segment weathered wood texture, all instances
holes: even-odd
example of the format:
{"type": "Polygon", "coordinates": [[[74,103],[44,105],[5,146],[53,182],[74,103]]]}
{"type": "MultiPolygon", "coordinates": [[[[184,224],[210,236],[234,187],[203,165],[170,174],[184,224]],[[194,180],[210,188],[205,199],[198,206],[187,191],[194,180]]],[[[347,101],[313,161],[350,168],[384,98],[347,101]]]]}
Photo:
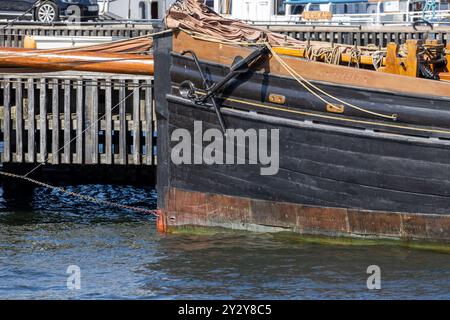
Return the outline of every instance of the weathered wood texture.
{"type": "Polygon", "coordinates": [[[1,126],[0,139],[3,143],[2,163],[40,163],[45,162],[51,164],[92,164],[155,165],[154,139],[156,127],[155,122],[153,92],[153,78],[149,76],[90,74],[66,72],[47,74],[3,74],[0,79],[0,118],[1,126]]]}

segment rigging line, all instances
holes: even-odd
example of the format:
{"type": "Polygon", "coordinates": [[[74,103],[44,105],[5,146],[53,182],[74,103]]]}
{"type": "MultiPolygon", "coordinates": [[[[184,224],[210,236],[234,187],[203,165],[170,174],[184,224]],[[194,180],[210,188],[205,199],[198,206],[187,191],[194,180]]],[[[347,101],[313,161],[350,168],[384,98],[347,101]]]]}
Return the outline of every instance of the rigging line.
{"type": "Polygon", "coordinates": [[[105,205],[118,208],[139,212],[156,216],[157,218],[159,215],[158,210],[153,210],[137,207],[121,204],[113,202],[106,200],[99,199],[95,197],[82,194],[75,192],[70,191],[64,188],[51,185],[47,183],[42,182],[35,179],[32,179],[26,176],[7,172],[0,171],[0,175],[12,178],[19,179],[41,186],[49,189],[53,190],[78,198],[101,205],[105,205]]]}
{"type": "MultiPolygon", "coordinates": [[[[81,133],[77,135],[69,141],[65,143],[62,147],[57,150],[56,155],[68,145],[84,134],[84,133],[95,125],[99,123],[102,119],[106,117],[106,115],[111,115],[113,110],[116,108],[134,94],[134,92],[130,92],[126,97],[121,100],[113,107],[111,109],[109,113],[106,113],[99,117],[97,121],[86,127],[81,133]]],[[[24,175],[24,177],[27,177],[43,165],[48,161],[49,157],[47,155],[47,158],[41,163],[24,175]]],[[[143,86],[139,86],[138,88],[142,87],[143,86]]]]}
{"type": "Polygon", "coordinates": [[[373,122],[373,121],[348,118],[342,117],[338,117],[330,115],[318,114],[310,112],[295,110],[268,105],[252,102],[231,98],[223,98],[224,100],[232,102],[240,103],[245,105],[249,105],[261,108],[282,111],[284,112],[297,114],[326,119],[351,122],[361,124],[368,124],[376,126],[395,128],[403,129],[408,130],[420,132],[433,133],[443,134],[450,135],[450,131],[446,130],[434,129],[428,129],[417,127],[406,126],[398,124],[386,123],[373,122]]]}
{"type": "MultiPolygon", "coordinates": [[[[279,63],[289,72],[292,77],[296,80],[309,92],[320,100],[326,104],[333,104],[331,103],[319,95],[310,88],[305,84],[303,82],[296,78],[295,73],[291,70],[289,66],[283,65],[284,61],[280,60],[279,63]]],[[[276,59],[278,58],[273,54],[275,53],[270,46],[268,46],[269,49],[276,59]]]]}
{"type": "Polygon", "coordinates": [[[32,11],[39,6],[41,6],[45,4],[51,0],[45,0],[43,1],[37,1],[27,10],[19,16],[11,20],[8,20],[6,25],[1,28],[0,30],[4,30],[11,26],[16,22],[32,11]]]}
{"type": "MultiPolygon", "coordinates": [[[[248,41],[230,40],[210,35],[191,30],[186,29],[182,27],[178,27],[177,30],[180,30],[196,39],[212,42],[215,42],[225,44],[229,44],[249,46],[258,46],[265,43],[256,41],[252,42],[248,41]]],[[[377,50],[377,47],[361,46],[357,47],[363,50],[373,51],[377,50]]],[[[340,44],[334,44],[335,47],[350,48],[354,47],[354,45],[350,45],[344,44],[338,43],[340,44]]],[[[313,47],[313,45],[309,45],[303,41],[303,47],[300,47],[302,49],[308,49],[308,47],[313,47]]],[[[295,46],[289,45],[285,48],[300,48],[295,46]]]]}
{"type": "Polygon", "coordinates": [[[298,82],[309,92],[325,103],[330,104],[327,100],[322,97],[316,92],[310,88],[305,84],[307,84],[324,95],[351,108],[376,116],[389,119],[396,121],[398,116],[396,114],[388,115],[372,111],[366,109],[352,104],[344,101],[335,96],[330,94],[326,92],[309,81],[299,74],[291,67],[279,56],[268,42],[253,42],[228,41],[219,38],[187,30],[180,28],[180,30],[187,33],[191,35],[199,34],[200,35],[199,39],[204,41],[215,42],[223,44],[232,44],[239,45],[243,43],[243,45],[253,46],[257,46],[264,45],[270,50],[272,54],[276,59],[290,74],[294,79],[298,82]]]}
{"type": "MultiPolygon", "coordinates": [[[[219,96],[218,98],[222,100],[261,108],[266,109],[279,111],[296,114],[307,116],[333,120],[340,121],[356,123],[361,124],[369,124],[369,125],[402,129],[420,132],[433,133],[443,134],[450,135],[450,130],[432,129],[434,128],[428,129],[417,127],[409,126],[398,124],[375,122],[368,120],[361,120],[352,118],[332,116],[331,114],[320,114],[312,112],[305,111],[286,108],[280,107],[249,101],[228,97],[223,97],[219,96]]],[[[197,90],[196,90],[195,94],[204,95],[207,93],[197,90]]],[[[173,88],[179,88],[179,86],[173,86],[173,88]]],[[[229,108],[233,108],[231,105],[229,108]]]]}
{"type": "Polygon", "coordinates": [[[274,50],[268,42],[264,45],[266,45],[271,52],[274,57],[291,75],[295,79],[306,89],[315,96],[325,103],[330,103],[322,98],[318,93],[307,87],[306,83],[307,84],[316,90],[330,98],[336,101],[346,105],[352,108],[360,111],[366,113],[376,116],[393,120],[397,120],[397,115],[393,114],[392,115],[388,115],[368,110],[364,108],[356,106],[341,99],[325,91],[318,87],[302,76],[297,72],[282,59],[274,50]],[[305,82],[306,84],[302,83],[305,82]]]}

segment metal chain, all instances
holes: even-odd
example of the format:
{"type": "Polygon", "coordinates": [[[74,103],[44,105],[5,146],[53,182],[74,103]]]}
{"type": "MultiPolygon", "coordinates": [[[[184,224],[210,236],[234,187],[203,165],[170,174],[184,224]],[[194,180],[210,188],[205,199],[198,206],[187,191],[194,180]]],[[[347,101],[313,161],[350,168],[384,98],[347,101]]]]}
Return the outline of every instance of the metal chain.
{"type": "MultiPolygon", "coordinates": [[[[0,175],[12,178],[19,179],[50,189],[75,197],[91,202],[95,203],[99,205],[106,205],[112,207],[134,211],[159,217],[159,210],[153,210],[121,204],[105,200],[100,199],[90,196],[85,195],[67,190],[61,187],[57,187],[41,181],[27,177],[30,173],[34,171],[43,164],[40,164],[24,176],[24,175],[15,174],[7,172],[1,172],[0,170],[0,175]]],[[[33,10],[37,6],[35,4],[22,15],[14,20],[8,21],[7,25],[2,28],[3,30],[10,26],[26,14],[33,10]]],[[[145,37],[151,37],[168,33],[173,31],[171,30],[164,30],[153,34],[142,36],[145,37]]],[[[143,84],[136,86],[137,88],[141,88],[146,85],[143,84]]],[[[129,96],[127,96],[122,100],[126,100],[129,96]]],[[[119,105],[122,101],[116,105],[113,109],[119,105]]],[[[87,127],[82,134],[88,129],[87,127]]],[[[43,2],[45,3],[49,0],[43,2]]]]}
{"type": "Polygon", "coordinates": [[[78,198],[101,205],[105,205],[107,206],[130,210],[156,216],[157,218],[159,215],[159,210],[153,210],[121,204],[105,200],[103,200],[90,196],[85,195],[67,190],[61,187],[57,187],[22,175],[5,172],[0,171],[0,175],[12,178],[19,179],[50,189],[78,198]]]}

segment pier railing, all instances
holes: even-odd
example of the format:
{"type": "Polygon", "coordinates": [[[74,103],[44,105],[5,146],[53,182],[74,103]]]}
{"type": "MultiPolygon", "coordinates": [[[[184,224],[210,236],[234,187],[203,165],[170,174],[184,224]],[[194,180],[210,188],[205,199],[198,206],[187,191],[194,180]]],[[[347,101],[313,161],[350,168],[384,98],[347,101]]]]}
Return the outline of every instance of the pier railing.
{"type": "Polygon", "coordinates": [[[134,23],[122,23],[110,24],[102,23],[74,25],[68,24],[45,25],[31,22],[27,23],[22,22],[19,24],[15,24],[11,26],[0,26],[0,47],[23,47],[24,40],[25,36],[45,36],[66,37],[75,36],[96,37],[105,36],[103,37],[125,38],[129,38],[141,36],[154,32],[154,27],[152,24],[134,23]]]}
{"type": "Polygon", "coordinates": [[[3,74],[0,78],[0,114],[1,132],[0,139],[3,143],[2,162],[7,163],[89,164],[148,165],[155,165],[155,157],[156,121],[153,96],[153,78],[148,76],[93,74],[63,72],[50,74],[3,74]]]}
{"type": "Polygon", "coordinates": [[[354,26],[320,25],[316,26],[312,25],[301,25],[289,24],[285,25],[275,24],[258,25],[268,30],[284,34],[303,41],[323,41],[333,43],[339,43],[351,45],[368,46],[366,45],[386,46],[389,42],[404,43],[408,39],[426,39],[439,40],[445,43],[450,43],[450,27],[436,27],[432,30],[424,27],[420,27],[415,31],[413,27],[389,26],[378,27],[364,26],[354,26]]]}
{"type": "MultiPolygon", "coordinates": [[[[419,27],[417,31],[411,26],[372,26],[368,25],[356,26],[352,25],[300,24],[290,23],[286,24],[263,22],[255,24],[262,28],[288,35],[303,41],[322,41],[352,45],[356,44],[363,46],[371,44],[379,46],[385,46],[390,42],[403,43],[408,39],[433,39],[440,40],[445,43],[450,41],[450,27],[440,26],[433,29],[426,27],[419,27]]],[[[23,47],[23,42],[26,35],[65,37],[76,36],[87,36],[96,37],[101,36],[117,38],[128,38],[140,36],[152,33],[159,24],[131,22],[127,23],[109,23],[103,22],[74,25],[61,23],[52,25],[45,25],[31,22],[27,23],[21,22],[12,26],[0,27],[0,46],[13,47],[23,47]]]]}

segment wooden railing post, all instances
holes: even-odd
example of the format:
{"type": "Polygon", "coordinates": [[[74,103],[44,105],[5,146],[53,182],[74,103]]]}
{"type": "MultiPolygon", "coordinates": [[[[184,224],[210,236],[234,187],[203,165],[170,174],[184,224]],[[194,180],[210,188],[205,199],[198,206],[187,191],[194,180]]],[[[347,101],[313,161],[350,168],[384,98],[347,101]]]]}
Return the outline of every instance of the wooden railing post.
{"type": "Polygon", "coordinates": [[[48,163],[52,165],[69,164],[92,164],[151,165],[155,165],[153,133],[155,126],[153,91],[153,78],[146,76],[123,75],[115,79],[108,75],[88,75],[84,74],[85,78],[74,78],[71,73],[63,73],[41,75],[33,74],[16,74],[12,77],[6,75],[0,79],[4,105],[0,118],[4,143],[3,162],[26,163],[48,163]]]}

